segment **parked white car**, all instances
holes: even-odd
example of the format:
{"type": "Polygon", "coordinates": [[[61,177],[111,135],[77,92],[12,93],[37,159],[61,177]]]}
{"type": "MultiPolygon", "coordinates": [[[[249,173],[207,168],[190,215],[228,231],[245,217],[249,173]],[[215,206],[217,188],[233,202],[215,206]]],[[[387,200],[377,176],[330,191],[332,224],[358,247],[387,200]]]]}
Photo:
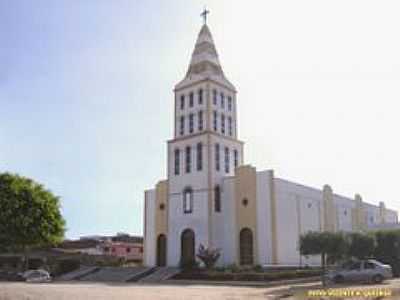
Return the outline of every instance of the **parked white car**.
{"type": "Polygon", "coordinates": [[[371,260],[355,261],[350,264],[329,272],[324,276],[327,280],[334,283],[355,282],[366,282],[381,283],[383,280],[393,278],[392,270],[391,266],[382,263],[376,260],[370,259],[371,260]]]}
{"type": "Polygon", "coordinates": [[[26,282],[39,283],[49,282],[51,281],[51,277],[49,273],[45,270],[40,269],[36,270],[29,270],[23,273],[23,278],[25,278],[26,282]]]}

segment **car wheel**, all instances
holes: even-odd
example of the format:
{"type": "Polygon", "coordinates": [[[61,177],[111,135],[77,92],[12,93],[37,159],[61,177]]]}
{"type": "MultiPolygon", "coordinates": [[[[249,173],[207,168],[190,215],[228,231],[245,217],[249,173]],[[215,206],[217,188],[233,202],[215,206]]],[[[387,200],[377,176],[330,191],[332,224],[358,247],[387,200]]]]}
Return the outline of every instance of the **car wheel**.
{"type": "Polygon", "coordinates": [[[338,276],[335,276],[333,281],[335,281],[333,282],[339,284],[344,282],[344,277],[340,275],[336,275],[338,276]]]}
{"type": "Polygon", "coordinates": [[[377,275],[374,275],[372,279],[373,283],[381,283],[383,280],[383,276],[379,274],[375,274],[377,275]]]}

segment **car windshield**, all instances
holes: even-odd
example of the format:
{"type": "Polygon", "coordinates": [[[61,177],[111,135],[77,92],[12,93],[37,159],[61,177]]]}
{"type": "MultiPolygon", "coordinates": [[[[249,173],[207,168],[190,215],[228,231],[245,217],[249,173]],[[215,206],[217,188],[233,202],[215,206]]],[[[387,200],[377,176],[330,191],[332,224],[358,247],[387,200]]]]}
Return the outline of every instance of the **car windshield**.
{"type": "Polygon", "coordinates": [[[383,266],[384,264],[376,260],[370,259],[372,260],[368,260],[368,262],[372,263],[379,266],[383,266]]]}

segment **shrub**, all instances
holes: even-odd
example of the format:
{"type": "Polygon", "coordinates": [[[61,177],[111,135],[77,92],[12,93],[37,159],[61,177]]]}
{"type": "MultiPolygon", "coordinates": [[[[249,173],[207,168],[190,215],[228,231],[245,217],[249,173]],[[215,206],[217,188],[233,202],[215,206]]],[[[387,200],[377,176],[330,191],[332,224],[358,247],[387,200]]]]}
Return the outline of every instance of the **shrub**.
{"type": "Polygon", "coordinates": [[[254,266],[254,271],[257,272],[263,272],[264,271],[262,266],[261,265],[258,265],[254,266]]]}
{"type": "Polygon", "coordinates": [[[237,273],[241,270],[240,269],[236,264],[230,264],[232,265],[228,265],[227,270],[231,271],[233,273],[237,273]]]}
{"type": "Polygon", "coordinates": [[[220,256],[220,249],[207,247],[207,248],[200,244],[198,251],[197,257],[202,261],[207,269],[209,269],[213,268],[220,256]]]}
{"type": "Polygon", "coordinates": [[[399,277],[400,275],[400,230],[384,230],[375,232],[376,242],[375,255],[376,259],[392,266],[394,276],[399,277]]]}
{"type": "Polygon", "coordinates": [[[365,259],[370,257],[373,255],[375,246],[375,241],[374,236],[367,234],[366,234],[355,232],[347,234],[348,243],[347,256],[351,258],[353,257],[359,259],[365,259]]]}

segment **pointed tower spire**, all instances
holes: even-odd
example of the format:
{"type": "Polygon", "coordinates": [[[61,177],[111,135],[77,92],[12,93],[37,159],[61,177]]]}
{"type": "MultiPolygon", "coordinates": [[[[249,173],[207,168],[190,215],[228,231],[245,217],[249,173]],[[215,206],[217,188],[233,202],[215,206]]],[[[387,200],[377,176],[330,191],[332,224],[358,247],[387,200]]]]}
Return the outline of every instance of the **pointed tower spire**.
{"type": "MultiPolygon", "coordinates": [[[[209,28],[206,23],[204,23],[198,35],[187,72],[183,81],[177,84],[176,88],[184,87],[187,84],[191,84],[195,81],[207,79],[211,79],[219,82],[235,90],[234,86],[227,80],[223,72],[213,38],[209,28]]],[[[205,18],[208,12],[206,9],[201,15],[205,18]]]]}
{"type": "Polygon", "coordinates": [[[197,39],[188,70],[186,77],[195,74],[205,73],[223,76],[223,72],[220,64],[217,51],[215,47],[213,39],[210,31],[207,25],[205,23],[201,29],[197,39]]]}

